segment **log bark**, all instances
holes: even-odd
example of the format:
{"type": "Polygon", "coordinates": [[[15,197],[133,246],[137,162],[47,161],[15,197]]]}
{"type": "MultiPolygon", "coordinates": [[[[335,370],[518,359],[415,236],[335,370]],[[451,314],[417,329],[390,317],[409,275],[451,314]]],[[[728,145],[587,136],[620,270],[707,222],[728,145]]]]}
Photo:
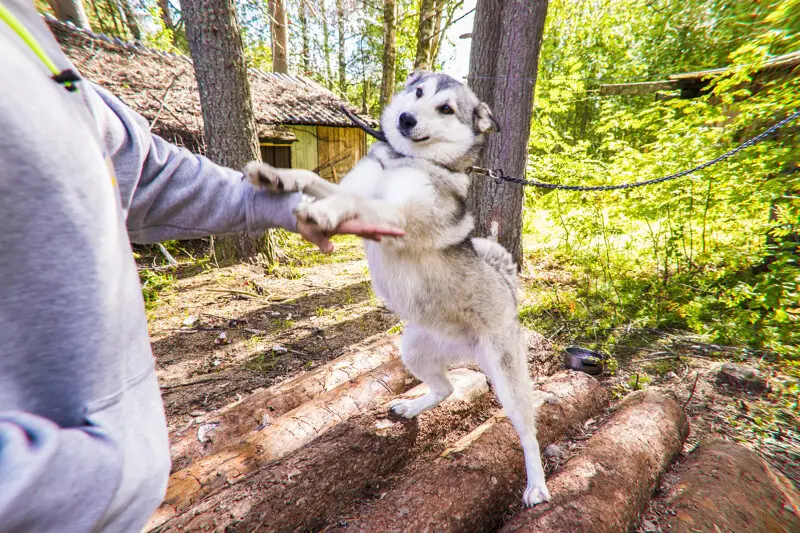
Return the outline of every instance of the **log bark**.
{"type": "MultiPolygon", "coordinates": [[[[450,373],[456,388],[454,394],[434,410],[424,413],[418,421],[387,420],[385,406],[373,413],[357,417],[341,424],[307,446],[289,455],[282,461],[268,465],[246,480],[213,494],[198,505],[167,523],[158,531],[225,531],[230,533],[256,531],[316,531],[352,506],[354,502],[366,495],[376,495],[385,477],[401,468],[413,454],[418,435],[425,435],[424,426],[435,426],[438,431],[450,432],[463,420],[463,411],[488,407],[488,385],[483,374],[467,370],[457,370],[450,373]]],[[[405,395],[411,397],[424,393],[427,388],[422,384],[405,395]]]]}
{"type": "Polygon", "coordinates": [[[90,29],[89,23],[82,0],[48,0],[48,3],[53,11],[55,16],[60,20],[66,22],[71,22],[77,27],[88,30],[90,29]]]}
{"type": "MultiPolygon", "coordinates": [[[[231,0],[182,0],[181,6],[200,96],[207,150],[206,155],[216,163],[239,170],[250,161],[260,159],[260,152],[256,133],[249,80],[243,53],[243,42],[236,16],[235,2],[231,0]]],[[[249,258],[264,254],[269,262],[273,260],[271,241],[268,237],[251,238],[247,232],[215,239],[217,257],[223,261],[231,261],[249,258]]]]}
{"type": "Polygon", "coordinates": [[[288,49],[289,51],[286,6],[284,0],[269,0],[268,4],[269,10],[272,40],[273,72],[285,74],[289,74],[288,49]]]}
{"type": "Polygon", "coordinates": [[[645,390],[631,394],[622,401],[612,416],[589,440],[585,449],[569,461],[564,468],[547,482],[552,501],[520,512],[501,531],[505,533],[519,532],[574,533],[618,533],[627,532],[647,505],[659,479],[680,452],[689,430],[688,420],[682,408],[673,400],[657,393],[645,390]]]}
{"type": "Polygon", "coordinates": [[[205,457],[171,475],[165,500],[151,520],[150,527],[162,523],[177,512],[185,509],[199,501],[205,496],[227,484],[234,483],[269,462],[278,459],[307,444],[341,422],[384,403],[399,393],[408,389],[415,382],[399,360],[393,360],[370,372],[366,373],[349,383],[344,384],[289,412],[261,430],[250,434],[240,442],[227,446],[216,453],[205,457]]]}
{"type": "MultiPolygon", "coordinates": [[[[501,168],[508,176],[523,177],[526,169],[534,89],[540,48],[548,4],[548,0],[478,0],[470,55],[469,84],[477,96],[490,106],[500,126],[500,133],[490,135],[480,165],[492,169],[501,168]]],[[[524,188],[516,184],[479,178],[474,178],[468,200],[468,207],[475,218],[477,236],[494,238],[511,253],[518,265],[521,265],[522,253],[521,237],[524,188]]]]}
{"type": "MultiPolygon", "coordinates": [[[[447,450],[434,462],[421,465],[378,500],[359,509],[341,520],[341,527],[331,526],[330,531],[377,532],[435,531],[439,533],[491,531],[499,525],[508,505],[519,505],[525,482],[524,460],[517,433],[509,421],[500,412],[447,450]]],[[[569,428],[598,413],[608,404],[607,394],[597,380],[585,374],[574,372],[561,372],[545,381],[537,394],[543,402],[538,415],[538,438],[541,447],[560,439],[569,428]]]]}
{"type": "Polygon", "coordinates": [[[677,533],[779,533],[800,531],[800,494],[784,476],[775,470],[754,452],[738,444],[718,439],[706,442],[697,447],[675,473],[677,480],[663,498],[670,511],[659,524],[664,532],[677,533]]]}
{"type": "Polygon", "coordinates": [[[240,402],[215,413],[211,413],[180,433],[173,434],[170,439],[173,470],[181,469],[203,456],[211,454],[236,441],[304,403],[392,360],[397,358],[399,354],[396,338],[390,338],[354,351],[306,373],[272,387],[255,392],[240,402]],[[213,435],[209,442],[201,442],[197,436],[198,428],[213,424],[213,435]]]}
{"type": "Polygon", "coordinates": [[[395,87],[396,65],[396,30],[397,4],[396,0],[384,0],[384,8],[383,12],[384,16],[383,27],[384,49],[382,63],[382,73],[381,90],[379,103],[381,111],[391,99],[393,95],[395,87]]]}
{"type": "Polygon", "coordinates": [[[431,42],[435,18],[435,5],[434,0],[421,0],[420,4],[419,21],[418,26],[416,56],[414,63],[414,69],[430,69],[430,56],[431,42]]]}

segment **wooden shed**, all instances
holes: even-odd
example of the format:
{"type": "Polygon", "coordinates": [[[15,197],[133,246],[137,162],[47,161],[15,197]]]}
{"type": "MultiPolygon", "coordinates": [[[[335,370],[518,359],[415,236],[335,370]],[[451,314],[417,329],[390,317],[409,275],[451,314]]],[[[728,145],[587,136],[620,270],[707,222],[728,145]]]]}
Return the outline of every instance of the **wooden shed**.
{"type": "MultiPolygon", "coordinates": [[[[189,57],[148,48],[137,42],[126,42],[79,28],[45,15],[46,20],[65,53],[84,77],[107,89],[148,120],[152,131],[168,140],[198,153],[204,153],[203,120],[192,61],[189,57]]],[[[340,180],[367,151],[367,138],[363,131],[355,127],[339,108],[344,105],[355,114],[358,110],[310,78],[272,73],[250,69],[250,79],[256,125],[261,147],[262,159],[278,167],[311,169],[334,181],[340,180]]],[[[362,116],[362,120],[373,126],[378,126],[374,118],[362,116]]]]}
{"type": "MultiPolygon", "coordinates": [[[[664,80],[631,83],[611,84],[600,85],[599,92],[601,96],[621,95],[638,95],[656,93],[663,91],[680,91],[680,98],[688,99],[697,98],[705,94],[715,77],[731,74],[737,67],[724,67],[715,69],[675,74],[670,75],[664,80]]],[[[800,62],[800,50],[768,59],[754,71],[753,78],[749,84],[750,90],[757,90],[767,81],[778,78],[796,75],[800,62]]]]}

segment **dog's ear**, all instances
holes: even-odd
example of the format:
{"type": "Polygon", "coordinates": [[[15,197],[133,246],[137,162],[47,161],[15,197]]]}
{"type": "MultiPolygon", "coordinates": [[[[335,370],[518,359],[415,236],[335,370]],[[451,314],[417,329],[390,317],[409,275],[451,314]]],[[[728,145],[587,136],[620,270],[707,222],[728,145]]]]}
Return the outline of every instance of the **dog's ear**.
{"type": "Polygon", "coordinates": [[[407,76],[405,84],[406,88],[416,83],[431,72],[426,70],[414,70],[407,76]]]}
{"type": "Polygon", "coordinates": [[[490,133],[499,132],[500,130],[499,124],[493,115],[489,107],[485,102],[481,102],[475,109],[473,115],[473,120],[474,128],[477,133],[490,133]]]}

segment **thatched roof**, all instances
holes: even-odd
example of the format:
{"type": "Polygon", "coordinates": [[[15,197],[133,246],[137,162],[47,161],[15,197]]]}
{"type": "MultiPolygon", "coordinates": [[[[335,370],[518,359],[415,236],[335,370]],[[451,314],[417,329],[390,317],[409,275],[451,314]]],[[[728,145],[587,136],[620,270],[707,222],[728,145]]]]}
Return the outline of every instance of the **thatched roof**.
{"type": "MultiPolygon", "coordinates": [[[[145,47],[137,42],[126,42],[79,28],[46,15],[46,20],[65,53],[83,76],[107,89],[151,122],[153,131],[171,140],[195,147],[202,140],[203,124],[198,91],[191,59],[183,55],[168,53],[145,47]]],[[[353,112],[358,111],[342,99],[312,80],[304,77],[271,73],[250,69],[250,81],[258,133],[263,139],[294,140],[295,136],[282,125],[318,125],[342,127],[353,127],[350,121],[338,108],[344,104],[353,112]]],[[[375,124],[374,119],[364,117],[368,123],[375,124]]]]}

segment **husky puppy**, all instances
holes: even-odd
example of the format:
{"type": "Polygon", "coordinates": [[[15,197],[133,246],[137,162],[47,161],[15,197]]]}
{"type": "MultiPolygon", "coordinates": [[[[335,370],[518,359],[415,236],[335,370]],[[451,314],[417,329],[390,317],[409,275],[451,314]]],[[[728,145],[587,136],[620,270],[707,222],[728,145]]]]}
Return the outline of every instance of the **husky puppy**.
{"type": "Polygon", "coordinates": [[[445,372],[450,365],[477,362],[492,383],[501,404],[519,434],[524,452],[527,475],[523,504],[532,505],[549,500],[536,435],[536,407],[528,370],[526,345],[517,315],[517,268],[510,255],[501,245],[486,239],[470,237],[474,222],[465,205],[471,177],[465,172],[476,163],[488,134],[499,128],[487,104],[480,102],[470,89],[449,76],[418,71],[409,76],[404,89],[394,97],[382,115],[381,123],[387,142],[377,142],[338,186],[306,170],[273,168],[261,162],[251,162],[245,169],[245,176],[255,185],[275,191],[300,191],[318,200],[298,205],[295,216],[330,231],[346,219],[357,218],[400,228],[406,231],[404,237],[384,237],[380,243],[364,241],[375,292],[405,323],[401,344],[401,358],[411,373],[429,386],[429,392],[420,398],[392,402],[391,412],[410,419],[442,402],[454,389],[445,372]]]}

